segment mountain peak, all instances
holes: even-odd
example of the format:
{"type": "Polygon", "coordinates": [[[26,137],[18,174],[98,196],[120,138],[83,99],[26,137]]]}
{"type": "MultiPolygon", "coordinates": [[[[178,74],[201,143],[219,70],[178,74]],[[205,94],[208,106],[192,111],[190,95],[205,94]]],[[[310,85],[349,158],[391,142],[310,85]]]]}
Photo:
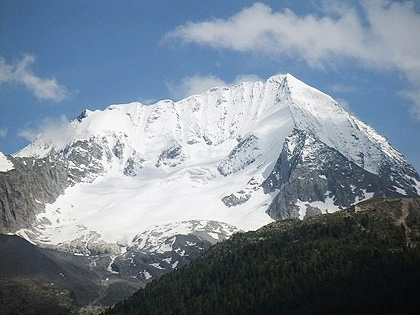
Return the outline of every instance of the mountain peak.
{"type": "MultiPolygon", "coordinates": [[[[206,144],[205,148],[231,143],[235,139],[247,137],[252,134],[261,139],[268,145],[267,133],[285,138],[294,128],[307,131],[360,166],[375,174],[379,172],[378,161],[384,154],[398,163],[405,161],[401,154],[371,128],[350,115],[330,96],[310,86],[288,73],[274,75],[265,82],[247,82],[231,87],[214,88],[204,93],[175,102],[170,100],[163,100],[147,107],[138,102],[120,105],[111,105],[103,111],[85,111],[72,123],[63,132],[68,140],[58,142],[41,135],[37,141],[20,151],[14,156],[46,156],[50,147],[60,151],[75,141],[87,141],[93,137],[106,140],[111,151],[117,140],[124,144],[127,153],[135,151],[147,160],[157,156],[177,142],[184,152],[184,156],[194,158],[197,152],[191,144],[206,144]]],[[[275,143],[276,150],[281,150],[282,140],[275,143]]],[[[122,162],[126,162],[129,157],[124,157],[122,162]]]]}
{"type": "Polygon", "coordinates": [[[52,243],[66,243],[77,237],[85,240],[98,234],[104,242],[115,242],[146,230],[152,225],[191,220],[213,220],[233,225],[244,230],[257,228],[277,217],[303,216],[320,211],[334,211],[353,202],[373,196],[418,194],[420,178],[413,168],[398,151],[372,129],[347,113],[334,99],[288,74],[271,76],[266,82],[247,82],[231,87],[220,87],[179,101],[163,100],[148,106],[135,102],[123,105],[112,105],[104,110],[86,111],[57,134],[66,138],[54,139],[42,137],[15,155],[16,158],[43,159],[41,166],[50,159],[59,160],[68,172],[69,189],[53,203],[46,205],[46,213],[38,214],[39,234],[52,243]],[[293,187],[298,187],[299,193],[292,192],[293,187]],[[277,214],[270,217],[267,212],[277,214]]]}

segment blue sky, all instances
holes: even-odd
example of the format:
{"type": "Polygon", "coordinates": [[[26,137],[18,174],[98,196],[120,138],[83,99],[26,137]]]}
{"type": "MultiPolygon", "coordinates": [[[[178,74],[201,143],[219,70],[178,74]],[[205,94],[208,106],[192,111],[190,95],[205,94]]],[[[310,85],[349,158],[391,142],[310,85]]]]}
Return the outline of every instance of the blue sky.
{"type": "Polygon", "coordinates": [[[342,103],[350,111],[390,140],[416,168],[420,171],[420,42],[417,37],[420,30],[420,2],[400,1],[276,1],[204,1],[192,0],[170,1],[60,1],[2,0],[0,6],[0,150],[10,154],[20,149],[44,129],[74,118],[85,109],[102,109],[111,104],[139,101],[149,103],[166,98],[178,99],[191,93],[199,93],[213,85],[232,84],[241,80],[266,79],[274,74],[289,72],[303,81],[329,94],[342,103]]]}

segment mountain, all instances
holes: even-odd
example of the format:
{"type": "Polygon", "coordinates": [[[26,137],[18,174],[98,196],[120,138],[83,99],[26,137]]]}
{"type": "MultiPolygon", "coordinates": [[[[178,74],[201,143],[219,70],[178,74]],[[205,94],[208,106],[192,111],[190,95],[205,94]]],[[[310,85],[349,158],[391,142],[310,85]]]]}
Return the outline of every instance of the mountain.
{"type": "Polygon", "coordinates": [[[270,314],[385,314],[418,314],[417,300],[420,296],[418,288],[420,260],[420,198],[374,198],[333,214],[320,215],[302,220],[289,219],[272,223],[256,231],[236,234],[228,240],[214,246],[192,264],[164,276],[150,283],[131,297],[108,310],[105,314],[270,314]]]}
{"type": "Polygon", "coordinates": [[[208,246],[231,236],[235,232],[256,229],[277,219],[304,218],[320,213],[333,212],[372,197],[418,196],[420,189],[420,177],[414,169],[390,143],[368,126],[349,114],[331,97],[287,74],[273,76],[265,82],[245,82],[232,87],[214,88],[201,95],[194,95],[178,102],[164,100],[152,105],[137,103],[109,106],[105,110],[85,111],[77,118],[54,131],[43,132],[35,141],[12,156],[0,155],[0,232],[16,234],[41,247],[92,257],[106,254],[113,267],[107,272],[132,277],[141,285],[155,277],[189,262],[208,246]],[[147,263],[140,264],[134,257],[143,257],[147,263]]]}

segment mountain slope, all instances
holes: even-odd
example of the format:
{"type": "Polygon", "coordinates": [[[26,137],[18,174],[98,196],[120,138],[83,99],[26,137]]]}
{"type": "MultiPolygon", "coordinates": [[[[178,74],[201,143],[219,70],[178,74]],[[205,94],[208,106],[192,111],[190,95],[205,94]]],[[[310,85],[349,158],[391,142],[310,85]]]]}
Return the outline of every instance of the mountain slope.
{"type": "Polygon", "coordinates": [[[305,314],[322,314],[329,313],[350,314],[361,313],[414,314],[419,311],[416,302],[420,296],[418,289],[420,258],[420,199],[372,199],[347,210],[303,220],[285,220],[270,224],[254,232],[236,234],[229,240],[216,245],[188,267],[173,272],[149,284],[129,299],[114,306],[106,314],[305,314]]]}
{"type": "MultiPolygon", "coordinates": [[[[393,181],[384,176],[371,173],[346,158],[338,151],[328,146],[307,132],[295,129],[286,139],[281,154],[268,178],[264,181],[263,186],[266,192],[280,191],[267,210],[270,216],[276,219],[295,217],[302,218],[320,213],[324,213],[349,206],[355,202],[374,196],[399,196],[401,191],[393,181]]],[[[414,196],[418,193],[412,188],[407,188],[404,194],[414,196]]]]}
{"type": "MultiPolygon", "coordinates": [[[[317,213],[332,212],[358,201],[374,196],[416,196],[420,190],[420,177],[403,156],[371,128],[350,115],[331,97],[286,74],[271,77],[265,82],[245,82],[230,88],[222,87],[176,102],[165,100],[149,106],[138,103],[110,106],[103,111],[86,111],[59,132],[59,137],[49,134],[40,135],[36,141],[13,156],[16,169],[0,173],[0,198],[4,232],[16,232],[43,246],[73,250],[85,254],[94,252],[101,248],[106,252],[121,253],[132,245],[136,235],[150,230],[157,225],[196,220],[212,220],[244,230],[254,229],[279,218],[302,217],[317,213]],[[49,198],[38,198],[39,186],[34,183],[25,188],[7,189],[11,184],[26,174],[27,170],[18,166],[25,163],[35,165],[46,163],[57,160],[58,167],[52,165],[44,170],[43,178],[60,178],[58,187],[52,189],[49,198]],[[22,204],[15,202],[19,194],[28,199],[22,204]],[[61,173],[54,175],[58,168],[65,170],[64,180],[61,173]]],[[[41,190],[47,189],[42,178],[41,190]]]]}
{"type": "Polygon", "coordinates": [[[106,244],[101,243],[88,248],[90,254],[71,254],[80,251],[78,242],[71,242],[68,247],[57,250],[41,248],[15,235],[0,235],[0,314],[15,314],[17,308],[19,314],[47,313],[61,314],[64,309],[77,309],[83,306],[111,305],[130,296],[138,289],[153,279],[190,263],[217,241],[222,240],[237,230],[214,221],[189,221],[156,227],[151,230],[137,235],[133,241],[133,245],[127,248],[125,253],[118,256],[111,253],[104,253],[106,244]]]}
{"type": "MultiPolygon", "coordinates": [[[[35,286],[40,286],[40,291],[37,298],[48,298],[48,288],[67,293],[71,296],[72,303],[68,307],[73,308],[81,305],[94,304],[100,301],[105,304],[111,304],[131,294],[141,287],[141,283],[129,277],[120,277],[106,271],[111,259],[106,255],[94,257],[78,256],[68,253],[39,248],[16,236],[0,235],[0,252],[1,256],[0,265],[0,288],[4,296],[8,296],[9,300],[14,302],[25,299],[25,290],[35,286]],[[120,291],[119,295],[111,292],[112,287],[117,287],[120,291]],[[6,292],[12,287],[24,293],[6,292]]],[[[61,304],[60,293],[59,295],[48,304],[61,304]]],[[[32,313],[29,309],[21,313],[32,313]]],[[[28,301],[32,298],[26,295],[28,301]]],[[[9,309],[11,313],[14,309],[9,309]]],[[[3,311],[2,314],[9,313],[3,311]]]]}
{"type": "Polygon", "coordinates": [[[0,233],[14,232],[23,228],[29,229],[37,222],[34,214],[44,211],[46,203],[53,203],[59,195],[64,193],[65,188],[68,187],[68,175],[67,166],[65,162],[53,155],[42,158],[19,158],[9,157],[8,162],[13,165],[13,169],[3,172],[0,171],[0,212],[1,216],[0,233]]]}

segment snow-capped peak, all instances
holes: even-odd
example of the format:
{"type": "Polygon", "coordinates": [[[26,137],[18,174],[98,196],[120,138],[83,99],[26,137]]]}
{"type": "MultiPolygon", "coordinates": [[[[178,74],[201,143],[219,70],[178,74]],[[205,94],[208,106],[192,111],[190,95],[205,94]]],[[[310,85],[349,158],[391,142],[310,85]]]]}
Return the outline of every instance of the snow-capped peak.
{"type": "MultiPolygon", "coordinates": [[[[202,94],[191,96],[180,101],[164,100],[147,106],[137,102],[121,105],[111,105],[104,110],[86,111],[63,128],[67,141],[58,141],[41,135],[36,141],[15,155],[17,157],[38,157],[54,153],[61,160],[66,161],[73,187],[67,188],[66,193],[58,198],[55,203],[47,205],[46,212],[37,215],[40,235],[49,242],[63,243],[92,234],[108,242],[114,242],[141,233],[151,226],[191,220],[214,220],[233,225],[243,230],[256,228],[273,220],[266,212],[279,188],[274,185],[268,193],[261,188],[276,164],[278,170],[287,169],[279,166],[285,139],[296,133],[303,136],[298,148],[309,152],[296,152],[291,140],[286,157],[299,156],[305,161],[316,161],[316,154],[314,159],[304,159],[313,148],[305,142],[307,138],[317,145],[317,152],[338,160],[350,170],[360,167],[353,177],[367,183],[362,189],[371,187],[365,178],[378,178],[410,192],[420,178],[403,156],[371,128],[350,115],[331,97],[300,81],[289,74],[272,76],[265,82],[245,82],[232,87],[214,88],[202,94]]],[[[322,195],[313,202],[338,201],[331,195],[322,195]]],[[[352,196],[372,196],[357,191],[348,194],[352,196]]],[[[280,182],[280,174],[273,174],[272,182],[280,182]]],[[[317,177],[326,178],[322,172],[317,177]]],[[[350,191],[352,183],[347,183],[350,191]]]]}
{"type": "Polygon", "coordinates": [[[163,100],[151,105],[144,105],[138,102],[120,105],[111,105],[104,110],[84,111],[81,115],[57,133],[65,136],[65,141],[52,139],[42,135],[34,142],[14,155],[20,157],[34,156],[43,157],[53,148],[57,151],[62,151],[79,141],[94,141],[106,147],[111,152],[120,145],[121,156],[112,160],[106,168],[123,170],[126,163],[134,156],[159,165],[159,155],[175,146],[184,159],[194,159],[199,155],[209,156],[209,151],[227,154],[236,144],[238,139],[253,135],[261,139],[269,147],[277,151],[281,150],[283,139],[295,128],[307,131],[358,165],[375,174],[379,174],[382,161],[390,159],[394,163],[408,165],[401,154],[371,128],[349,114],[330,96],[308,85],[289,74],[280,74],[271,77],[265,82],[244,82],[232,87],[224,87],[214,88],[200,95],[194,95],[179,101],[163,100]]]}

